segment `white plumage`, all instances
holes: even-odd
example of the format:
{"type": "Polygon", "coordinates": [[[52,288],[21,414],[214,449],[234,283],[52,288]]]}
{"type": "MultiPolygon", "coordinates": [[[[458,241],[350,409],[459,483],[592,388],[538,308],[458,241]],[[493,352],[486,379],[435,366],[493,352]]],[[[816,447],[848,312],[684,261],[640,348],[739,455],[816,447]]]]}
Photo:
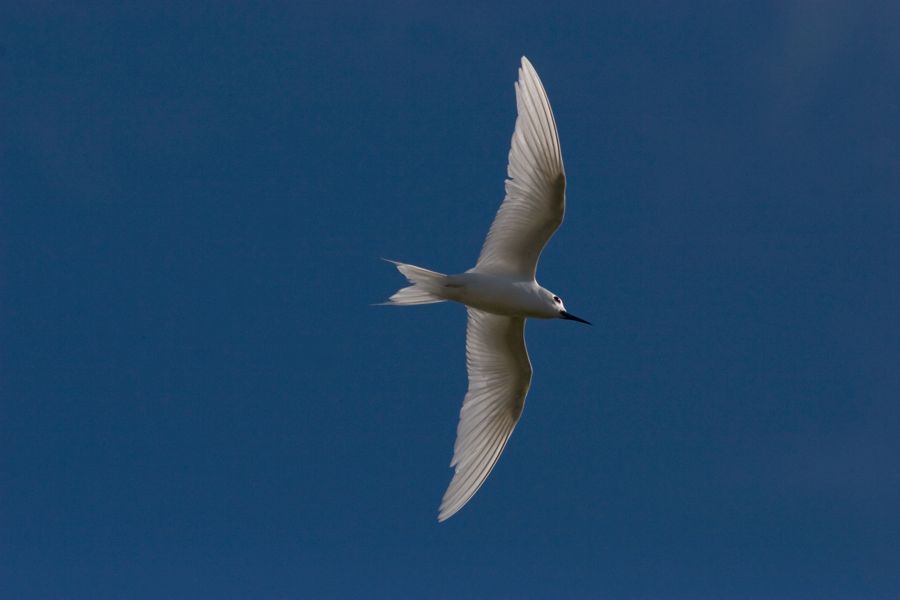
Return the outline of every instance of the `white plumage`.
{"type": "Polygon", "coordinates": [[[387,304],[399,305],[422,304],[452,300],[468,306],[466,353],[468,390],[461,409],[452,463],[455,473],[441,501],[438,519],[444,521],[462,508],[480,488],[495,465],[520,417],[533,373],[524,340],[525,318],[559,318],[587,322],[567,312],[560,298],[538,284],[534,276],[541,251],[563,220],[565,207],[565,177],[555,121],[546,93],[537,74],[527,58],[522,57],[516,89],[518,112],[509,155],[506,196],[491,226],[475,267],[462,274],[446,275],[411,265],[394,263],[412,284],[392,295],[387,304]]]}
{"type": "Polygon", "coordinates": [[[455,473],[443,497],[439,511],[439,520],[444,521],[463,507],[482,485],[499,458],[521,414],[532,377],[532,369],[525,345],[524,334],[525,318],[493,314],[469,307],[466,342],[466,360],[469,383],[461,411],[451,466],[455,468],[455,473]]]}
{"type": "Polygon", "coordinates": [[[480,272],[509,274],[534,279],[540,254],[549,239],[563,221],[565,206],[565,176],[555,120],[546,94],[537,73],[527,58],[523,57],[518,80],[515,86],[518,113],[509,154],[505,198],[486,237],[476,268],[480,272]]]}

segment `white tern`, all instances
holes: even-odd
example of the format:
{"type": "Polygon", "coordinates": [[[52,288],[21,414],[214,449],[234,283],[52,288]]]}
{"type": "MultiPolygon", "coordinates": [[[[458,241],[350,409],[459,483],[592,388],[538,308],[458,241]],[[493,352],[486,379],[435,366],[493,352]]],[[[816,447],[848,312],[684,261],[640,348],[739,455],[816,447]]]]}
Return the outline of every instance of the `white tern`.
{"type": "Polygon", "coordinates": [[[466,361],[469,385],[461,410],[451,467],[456,469],[439,507],[438,521],[444,521],[456,513],[473,497],[493,469],[521,415],[533,373],[524,338],[525,318],[564,319],[590,323],[567,312],[561,298],[538,284],[534,276],[541,251],[564,219],[566,182],[555,120],[542,83],[528,59],[523,55],[515,88],[518,113],[509,153],[505,197],[490,228],[475,267],[461,274],[448,275],[391,260],[412,285],[396,292],[385,304],[413,305],[452,301],[467,305],[466,361]]]}

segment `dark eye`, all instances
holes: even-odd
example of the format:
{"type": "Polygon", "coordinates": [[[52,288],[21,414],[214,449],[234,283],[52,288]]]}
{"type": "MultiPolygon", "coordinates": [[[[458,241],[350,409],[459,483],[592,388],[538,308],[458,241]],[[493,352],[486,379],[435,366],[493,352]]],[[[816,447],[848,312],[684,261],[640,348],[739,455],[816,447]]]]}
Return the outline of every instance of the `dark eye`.
{"type": "Polygon", "coordinates": [[[557,303],[560,303],[561,301],[559,297],[555,295],[553,297],[553,301],[557,303]]]}

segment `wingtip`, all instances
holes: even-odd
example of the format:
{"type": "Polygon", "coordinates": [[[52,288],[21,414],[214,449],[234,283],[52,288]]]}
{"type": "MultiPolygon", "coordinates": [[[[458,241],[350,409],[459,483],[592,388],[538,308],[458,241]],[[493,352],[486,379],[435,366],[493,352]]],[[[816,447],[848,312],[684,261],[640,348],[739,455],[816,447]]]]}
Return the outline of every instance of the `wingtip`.
{"type": "Polygon", "coordinates": [[[437,520],[440,524],[446,521],[454,515],[460,510],[461,506],[451,510],[443,506],[441,506],[438,511],[437,520]]]}

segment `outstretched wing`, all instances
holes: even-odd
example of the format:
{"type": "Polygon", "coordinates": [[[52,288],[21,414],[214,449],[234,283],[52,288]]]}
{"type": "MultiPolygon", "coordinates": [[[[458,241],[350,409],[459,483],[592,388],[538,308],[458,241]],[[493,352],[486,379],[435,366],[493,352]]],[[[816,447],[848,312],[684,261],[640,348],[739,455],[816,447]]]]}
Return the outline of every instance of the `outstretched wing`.
{"type": "Polygon", "coordinates": [[[475,269],[480,272],[516,275],[534,278],[541,251],[563,220],[565,205],[565,176],[555,120],[545,91],[537,74],[527,58],[523,57],[516,88],[517,109],[518,113],[508,161],[508,178],[505,184],[506,196],[490,228],[475,269]]]}
{"type": "Polygon", "coordinates": [[[452,462],[455,472],[440,505],[438,520],[443,522],[463,507],[479,489],[486,479],[499,458],[521,414],[532,377],[532,370],[524,339],[524,318],[501,316],[468,307],[466,358],[469,384],[467,393],[461,410],[452,462]]]}

